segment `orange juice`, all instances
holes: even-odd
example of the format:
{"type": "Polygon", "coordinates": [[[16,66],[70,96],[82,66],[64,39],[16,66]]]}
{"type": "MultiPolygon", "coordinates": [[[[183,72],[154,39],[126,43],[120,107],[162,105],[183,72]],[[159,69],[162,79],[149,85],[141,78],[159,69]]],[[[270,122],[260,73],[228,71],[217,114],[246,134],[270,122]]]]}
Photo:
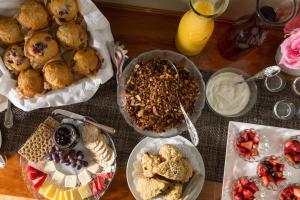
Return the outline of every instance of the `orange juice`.
{"type": "Polygon", "coordinates": [[[176,41],[175,41],[177,49],[184,55],[191,56],[199,54],[203,49],[207,43],[213,32],[214,28],[214,22],[213,18],[204,16],[209,16],[214,15],[215,11],[214,5],[207,1],[201,1],[193,5],[194,10],[191,10],[184,14],[179,24],[178,31],[176,37],[176,41]],[[195,9],[198,13],[194,12],[195,9]]]}

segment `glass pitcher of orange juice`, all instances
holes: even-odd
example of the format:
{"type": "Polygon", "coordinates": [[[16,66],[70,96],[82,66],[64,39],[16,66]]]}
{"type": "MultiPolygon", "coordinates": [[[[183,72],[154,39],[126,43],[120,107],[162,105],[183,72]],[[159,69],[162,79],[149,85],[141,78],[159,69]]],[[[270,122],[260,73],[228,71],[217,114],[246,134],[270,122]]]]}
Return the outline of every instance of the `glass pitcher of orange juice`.
{"type": "Polygon", "coordinates": [[[222,14],[226,9],[229,3],[229,0],[190,0],[190,4],[191,10],[185,13],[180,22],[179,25],[175,41],[176,46],[179,51],[183,54],[189,56],[193,56],[199,54],[203,49],[207,43],[213,32],[214,28],[214,18],[222,14]]]}

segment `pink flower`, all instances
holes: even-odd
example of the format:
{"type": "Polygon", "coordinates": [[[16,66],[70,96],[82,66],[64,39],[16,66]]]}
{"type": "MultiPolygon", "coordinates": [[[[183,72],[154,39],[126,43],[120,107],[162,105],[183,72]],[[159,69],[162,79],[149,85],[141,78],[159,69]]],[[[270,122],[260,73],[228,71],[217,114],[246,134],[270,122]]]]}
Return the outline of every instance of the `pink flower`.
{"type": "Polygon", "coordinates": [[[296,29],[298,30],[294,30],[289,37],[285,39],[283,43],[281,45],[280,44],[282,57],[281,56],[280,64],[286,67],[291,68],[300,68],[300,29],[296,29]]]}

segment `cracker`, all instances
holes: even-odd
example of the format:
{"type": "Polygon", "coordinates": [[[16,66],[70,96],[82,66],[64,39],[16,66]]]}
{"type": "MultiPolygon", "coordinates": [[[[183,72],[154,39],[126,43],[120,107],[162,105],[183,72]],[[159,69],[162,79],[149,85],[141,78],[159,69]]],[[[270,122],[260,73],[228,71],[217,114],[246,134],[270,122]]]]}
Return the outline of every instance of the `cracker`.
{"type": "Polygon", "coordinates": [[[81,132],[81,136],[84,144],[86,145],[94,142],[99,140],[101,138],[100,131],[98,128],[93,125],[86,123],[82,128],[81,132]]]}
{"type": "Polygon", "coordinates": [[[111,158],[110,159],[106,161],[102,160],[103,161],[98,161],[98,164],[102,167],[106,167],[110,166],[115,162],[116,156],[115,152],[113,151],[111,155],[111,158]]]}
{"type": "Polygon", "coordinates": [[[50,150],[54,145],[54,142],[52,137],[54,132],[54,130],[59,124],[60,123],[50,117],[45,120],[45,123],[40,124],[33,134],[32,135],[25,143],[18,152],[18,153],[29,161],[33,162],[35,163],[40,161],[47,155],[50,150]]]}

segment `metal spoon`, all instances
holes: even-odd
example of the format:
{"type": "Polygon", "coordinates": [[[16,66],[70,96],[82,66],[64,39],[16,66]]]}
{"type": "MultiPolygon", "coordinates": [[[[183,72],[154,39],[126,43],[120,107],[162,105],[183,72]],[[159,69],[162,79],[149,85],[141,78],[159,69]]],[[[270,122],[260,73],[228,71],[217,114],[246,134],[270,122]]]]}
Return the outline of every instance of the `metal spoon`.
{"type": "Polygon", "coordinates": [[[9,129],[10,128],[14,127],[13,126],[13,115],[11,107],[11,103],[10,100],[8,100],[8,104],[7,109],[5,113],[4,126],[9,129]]]}
{"type": "MultiPolygon", "coordinates": [[[[188,131],[192,142],[196,147],[199,143],[199,137],[198,135],[195,127],[191,120],[187,114],[180,100],[178,93],[178,89],[177,87],[176,94],[177,98],[180,106],[180,108],[183,114],[186,124],[188,131]]],[[[179,75],[178,71],[176,67],[171,61],[167,60],[161,60],[161,64],[163,64],[167,66],[173,70],[177,75],[177,86],[179,86],[179,75]]]]}
{"type": "Polygon", "coordinates": [[[262,70],[253,76],[247,79],[236,83],[236,84],[240,84],[246,82],[248,82],[252,80],[259,79],[263,79],[267,77],[271,77],[275,76],[279,74],[281,70],[279,66],[270,66],[262,70]]]}

